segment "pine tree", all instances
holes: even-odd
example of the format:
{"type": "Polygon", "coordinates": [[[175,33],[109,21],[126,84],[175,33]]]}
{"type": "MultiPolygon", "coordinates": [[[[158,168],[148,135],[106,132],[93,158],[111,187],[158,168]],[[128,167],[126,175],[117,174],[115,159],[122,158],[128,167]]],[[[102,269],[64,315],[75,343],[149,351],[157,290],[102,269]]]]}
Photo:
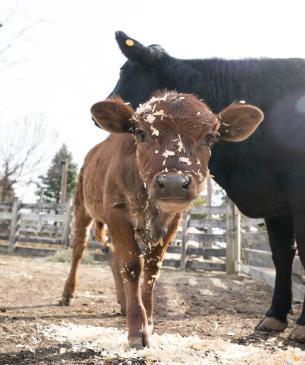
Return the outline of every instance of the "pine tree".
{"type": "Polygon", "coordinates": [[[67,198],[73,197],[76,185],[77,177],[77,165],[73,161],[72,154],[68,151],[67,147],[64,143],[59,151],[55,155],[48,170],[46,175],[39,177],[40,181],[37,185],[38,188],[36,192],[37,197],[43,194],[44,201],[49,202],[60,202],[61,185],[61,181],[62,161],[66,161],[68,164],[67,187],[67,198]]]}

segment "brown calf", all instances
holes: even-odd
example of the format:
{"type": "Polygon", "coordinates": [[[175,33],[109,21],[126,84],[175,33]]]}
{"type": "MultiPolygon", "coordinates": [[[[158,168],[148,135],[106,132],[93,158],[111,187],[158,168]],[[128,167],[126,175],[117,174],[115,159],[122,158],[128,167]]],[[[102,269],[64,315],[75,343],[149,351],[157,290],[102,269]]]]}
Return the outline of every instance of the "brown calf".
{"type": "Polygon", "coordinates": [[[61,303],[68,305],[75,292],[77,269],[85,248],[90,224],[94,221],[101,241],[102,241],[103,225],[107,224],[112,244],[111,263],[116,285],[118,300],[121,306],[122,312],[126,312],[129,345],[133,347],[140,348],[149,344],[149,337],[153,327],[153,289],[165,252],[177,229],[182,212],[188,208],[193,200],[203,188],[204,180],[208,173],[208,161],[211,153],[210,148],[216,139],[237,142],[246,139],[256,128],[263,118],[263,113],[254,106],[238,103],[230,105],[218,115],[213,114],[205,104],[192,95],[171,92],[157,94],[135,111],[120,99],[110,99],[93,105],[91,110],[94,120],[103,128],[112,133],[105,141],[95,147],[88,153],[80,173],[75,200],[75,236],[73,244],[73,259],[70,273],[66,282],[61,303]],[[144,273],[142,289],[140,285],[140,277],[144,273]]]}

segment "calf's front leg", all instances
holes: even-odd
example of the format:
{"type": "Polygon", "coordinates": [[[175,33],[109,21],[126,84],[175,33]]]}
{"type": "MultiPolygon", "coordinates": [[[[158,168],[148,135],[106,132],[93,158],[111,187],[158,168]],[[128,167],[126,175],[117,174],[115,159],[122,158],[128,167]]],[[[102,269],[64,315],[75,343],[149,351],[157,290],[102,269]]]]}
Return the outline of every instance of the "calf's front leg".
{"type": "Polygon", "coordinates": [[[146,311],[149,329],[150,335],[153,330],[153,312],[154,302],[153,293],[156,279],[158,278],[159,271],[162,265],[162,262],[167,249],[171,241],[175,237],[177,229],[179,225],[181,215],[177,214],[174,218],[162,242],[161,242],[156,246],[147,251],[144,257],[144,277],[142,289],[142,297],[143,301],[146,311]]]}
{"type": "Polygon", "coordinates": [[[117,212],[108,220],[112,223],[108,227],[116,255],[119,261],[120,272],[125,283],[127,304],[126,313],[126,317],[128,332],[128,341],[130,346],[139,349],[149,345],[149,333],[146,312],[142,301],[140,283],[140,279],[144,264],[143,256],[135,240],[133,228],[124,218],[123,212],[117,212]]]}

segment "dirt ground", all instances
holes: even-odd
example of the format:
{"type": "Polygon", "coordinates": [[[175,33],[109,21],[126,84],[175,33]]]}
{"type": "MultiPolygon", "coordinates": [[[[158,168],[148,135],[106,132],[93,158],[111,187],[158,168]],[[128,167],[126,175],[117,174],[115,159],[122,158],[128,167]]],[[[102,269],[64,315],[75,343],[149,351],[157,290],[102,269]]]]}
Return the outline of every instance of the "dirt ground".
{"type": "MultiPolygon", "coordinates": [[[[150,362],[140,357],[133,360],[105,357],[101,351],[94,350],[90,347],[76,350],[69,342],[46,335],[45,329],[55,325],[64,326],[78,325],[120,329],[125,331],[125,319],[120,315],[116,299],[113,280],[107,263],[81,264],[79,286],[75,303],[70,307],[61,307],[57,305],[62,291],[69,263],[51,262],[44,258],[29,258],[0,255],[0,364],[138,364],[159,363],[155,361],[150,362]]],[[[210,273],[186,272],[163,268],[156,288],[155,331],[160,336],[167,334],[186,336],[198,335],[200,339],[212,341],[219,339],[226,343],[258,347],[271,355],[290,346],[305,350],[305,346],[292,343],[287,339],[289,330],[279,335],[257,333],[253,330],[268,307],[271,297],[271,289],[245,276],[228,276],[222,273],[210,273]]],[[[291,315],[289,328],[293,327],[293,322],[301,309],[301,303],[294,303],[295,314],[291,315]]],[[[203,364],[224,364],[215,354],[213,361],[203,364]]],[[[262,360],[262,364],[272,364],[262,360]]],[[[190,360],[189,364],[197,363],[190,360]]],[[[209,349],[205,353],[209,355],[209,349]]]]}

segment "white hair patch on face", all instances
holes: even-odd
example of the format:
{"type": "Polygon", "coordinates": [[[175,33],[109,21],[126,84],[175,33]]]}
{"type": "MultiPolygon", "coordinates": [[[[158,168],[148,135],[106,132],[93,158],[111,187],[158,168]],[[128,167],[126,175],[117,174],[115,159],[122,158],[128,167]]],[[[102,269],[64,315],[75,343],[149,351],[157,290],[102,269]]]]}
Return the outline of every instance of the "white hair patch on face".
{"type": "Polygon", "coordinates": [[[156,107],[156,103],[155,105],[154,103],[162,101],[166,101],[168,95],[167,93],[162,97],[154,97],[154,95],[151,99],[144,103],[139,105],[135,112],[137,114],[141,114],[150,111],[154,111],[156,107]],[[154,104],[153,106],[152,108],[152,104],[154,104]]]}
{"type": "Polygon", "coordinates": [[[177,150],[179,153],[183,151],[184,152],[185,152],[185,148],[182,141],[180,134],[178,134],[178,140],[177,144],[178,146],[177,150]]]}
{"type": "Polygon", "coordinates": [[[148,114],[145,119],[145,121],[151,124],[155,121],[156,117],[151,114],[148,114]]]}
{"type": "Polygon", "coordinates": [[[197,166],[198,165],[202,164],[200,162],[198,158],[196,161],[197,166]]]}
{"type": "Polygon", "coordinates": [[[166,150],[165,151],[162,155],[163,156],[166,158],[170,156],[174,156],[175,154],[175,152],[174,151],[166,150]]]}
{"type": "Polygon", "coordinates": [[[140,104],[136,110],[135,113],[137,114],[141,114],[151,110],[152,108],[150,104],[148,103],[143,103],[145,104],[140,104]]]}
{"type": "Polygon", "coordinates": [[[152,102],[157,101],[166,101],[167,97],[168,97],[168,93],[165,93],[163,97],[153,97],[150,99],[154,101],[152,102]]]}
{"type": "Polygon", "coordinates": [[[197,112],[197,116],[200,116],[201,113],[199,112],[197,112]]]}
{"type": "Polygon", "coordinates": [[[200,170],[198,169],[196,174],[198,175],[199,179],[200,182],[204,180],[204,178],[200,170]]]}
{"type": "Polygon", "coordinates": [[[161,116],[161,120],[163,120],[163,116],[164,118],[166,116],[163,109],[159,110],[154,112],[154,116],[161,116]]]}
{"type": "Polygon", "coordinates": [[[179,161],[185,163],[189,166],[192,165],[191,160],[190,162],[189,158],[185,157],[181,157],[180,156],[179,161]]]}
{"type": "Polygon", "coordinates": [[[152,135],[154,135],[158,136],[159,134],[159,130],[155,128],[152,126],[150,128],[152,131],[152,135]]]}
{"type": "Polygon", "coordinates": [[[160,152],[157,150],[155,150],[155,154],[158,154],[160,152]]]}

